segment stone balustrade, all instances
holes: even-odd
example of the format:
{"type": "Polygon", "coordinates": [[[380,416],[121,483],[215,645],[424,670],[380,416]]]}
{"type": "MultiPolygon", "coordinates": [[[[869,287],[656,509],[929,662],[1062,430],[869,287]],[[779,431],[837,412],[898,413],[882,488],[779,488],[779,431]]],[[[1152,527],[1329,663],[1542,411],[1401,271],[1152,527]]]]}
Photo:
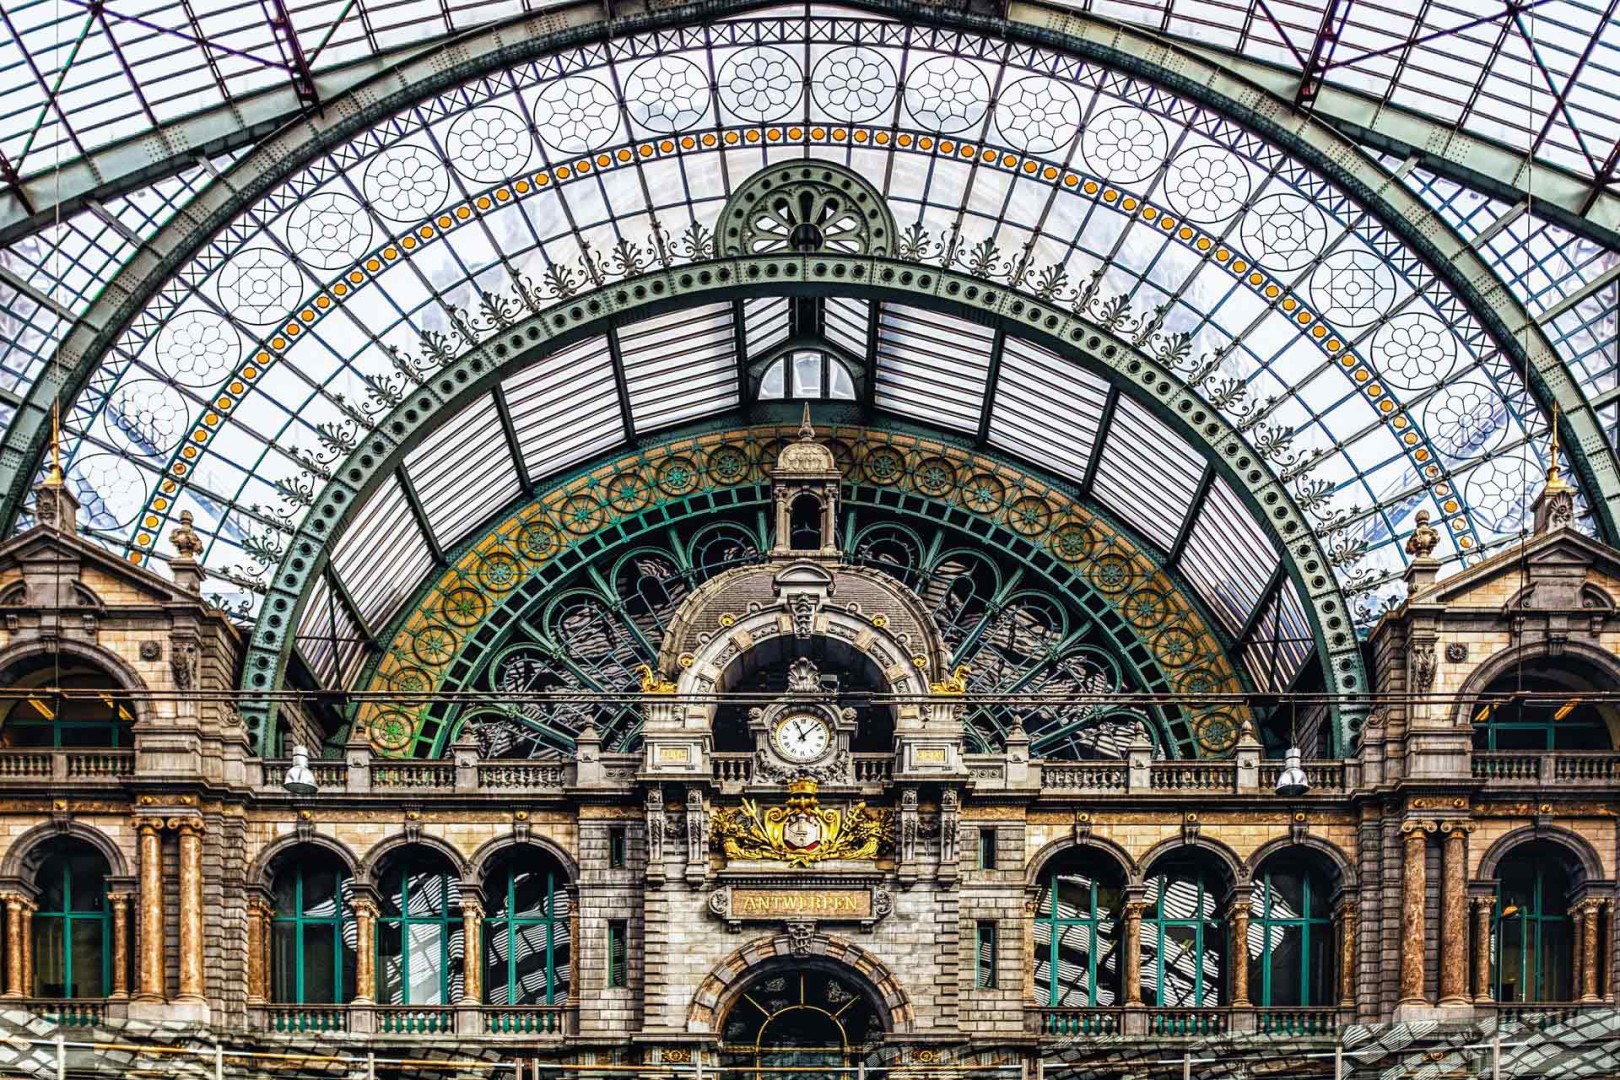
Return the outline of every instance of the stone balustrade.
{"type": "Polygon", "coordinates": [[[119,749],[91,749],[43,748],[38,750],[0,749],[0,782],[19,781],[26,783],[46,781],[52,784],[73,783],[91,784],[124,781],[135,774],[135,751],[119,749]]]}

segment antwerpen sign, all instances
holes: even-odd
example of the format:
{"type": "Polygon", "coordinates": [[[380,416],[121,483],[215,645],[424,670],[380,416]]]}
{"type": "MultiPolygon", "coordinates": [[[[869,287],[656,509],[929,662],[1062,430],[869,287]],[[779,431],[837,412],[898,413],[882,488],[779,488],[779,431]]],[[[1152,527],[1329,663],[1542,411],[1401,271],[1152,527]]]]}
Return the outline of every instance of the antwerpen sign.
{"type": "Polygon", "coordinates": [[[733,926],[752,921],[779,922],[857,922],[867,927],[892,912],[893,900],[886,890],[875,887],[845,888],[810,887],[773,887],[735,885],[720,888],[710,895],[708,905],[711,912],[733,926]]]}

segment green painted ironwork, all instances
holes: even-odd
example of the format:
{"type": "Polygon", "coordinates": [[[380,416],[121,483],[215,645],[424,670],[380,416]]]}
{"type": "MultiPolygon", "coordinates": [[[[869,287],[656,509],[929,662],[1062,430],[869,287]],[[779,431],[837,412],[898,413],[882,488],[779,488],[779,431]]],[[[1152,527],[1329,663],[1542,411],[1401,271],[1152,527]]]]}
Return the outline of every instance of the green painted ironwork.
{"type": "MultiPolygon", "coordinates": [[[[1125,339],[1066,308],[968,274],[898,260],[819,253],[813,256],[766,255],[739,257],[656,271],[570,298],[467,351],[401,402],[332,474],[320,490],[278,565],[252,636],[243,669],[243,714],[258,745],[265,746],[274,705],[254,694],[280,686],[298,619],[333,538],[417,441],[503,377],[565,345],[614,324],[693,304],[761,295],[852,295],[899,301],[991,322],[1106,375],[1161,416],[1209,460],[1281,544],[1285,570],[1301,592],[1331,693],[1360,695],[1369,687],[1351,617],[1329,557],[1290,492],[1234,425],[1186,384],[1173,356],[1152,357],[1125,339]]],[[[1336,752],[1346,747],[1362,705],[1334,698],[1336,752]]]]}

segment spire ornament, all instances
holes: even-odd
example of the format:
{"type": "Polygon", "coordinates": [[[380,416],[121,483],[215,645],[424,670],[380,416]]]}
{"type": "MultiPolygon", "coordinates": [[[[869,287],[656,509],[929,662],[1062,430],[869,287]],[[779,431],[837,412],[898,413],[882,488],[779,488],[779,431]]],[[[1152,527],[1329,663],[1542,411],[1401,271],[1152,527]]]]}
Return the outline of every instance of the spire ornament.
{"type": "Polygon", "coordinates": [[[60,403],[55,401],[52,407],[50,461],[45,478],[35,486],[35,519],[37,524],[69,533],[76,532],[79,503],[66,484],[61,452],[60,403]]]}
{"type": "Polygon", "coordinates": [[[1548,452],[1548,462],[1545,485],[1533,504],[1534,533],[1538,535],[1573,525],[1575,488],[1564,479],[1560,466],[1559,407],[1554,403],[1550,426],[1548,452]]]}

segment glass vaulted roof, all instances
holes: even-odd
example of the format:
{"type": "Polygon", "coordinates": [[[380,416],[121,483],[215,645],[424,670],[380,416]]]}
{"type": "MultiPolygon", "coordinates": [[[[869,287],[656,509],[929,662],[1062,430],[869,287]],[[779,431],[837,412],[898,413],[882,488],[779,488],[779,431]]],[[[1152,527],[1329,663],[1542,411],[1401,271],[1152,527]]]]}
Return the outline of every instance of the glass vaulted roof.
{"type": "MultiPolygon", "coordinates": [[[[1404,229],[1349,184],[1213,108],[1121,70],[1018,41],[831,6],[784,8],[610,38],[486,67],[329,138],[311,133],[294,169],[248,196],[259,134],[221,135],[156,182],[89,191],[47,227],[32,223],[29,179],[111,147],[131,132],[289,85],[310,104],[391,50],[518,12],[518,5],[272,5],[268,24],[199,4],[123,11],[61,2],[8,5],[0,54],[0,145],[13,239],[0,256],[0,419],[8,423],[51,364],[90,363],[85,389],[63,409],[66,449],[91,535],[138,562],[160,557],[180,511],[193,513],[222,597],[251,618],[296,528],[335,467],[436,366],[527,316],[608,281],[714,256],[714,223],[731,192],[767,164],[810,157],[844,164],[878,188],[899,226],[898,256],[994,281],[1064,307],[1158,355],[1238,429],[1308,517],[1364,627],[1399,594],[1405,540],[1420,509],[1442,526],[1442,558],[1468,562],[1518,539],[1545,471],[1548,421],[1502,328],[1406,243],[1404,229]],[[54,355],[79,319],[108,335],[96,357],[54,355]]],[[[965,319],[850,294],[821,302],[817,332],[827,351],[783,355],[765,397],[789,397],[795,370],[865,375],[872,417],[921,424],[1041,466],[1129,525],[1190,581],[1234,639],[1258,625],[1302,622],[1299,597],[1279,586],[1276,540],[1196,447],[1104,376],[1036,344],[965,319]]],[[[648,434],[735,413],[759,387],[738,373],[773,363],[797,324],[787,299],[759,296],[626,321],[502,378],[414,447],[331,551],[330,589],[369,634],[379,633],[446,551],[543,481],[648,434]]],[[[1502,146],[1531,147],[1541,163],[1607,192],[1613,167],[1613,12],[1560,1],[1483,13],[1438,5],[1118,3],[1086,8],[1295,76],[1304,110],[1330,85],[1502,146]]],[[[1434,215],[1433,226],[1484,261],[1547,336],[1585,401],[1611,411],[1616,403],[1616,257],[1602,226],[1468,185],[1443,157],[1410,156],[1367,124],[1364,166],[1434,215]]]]}

